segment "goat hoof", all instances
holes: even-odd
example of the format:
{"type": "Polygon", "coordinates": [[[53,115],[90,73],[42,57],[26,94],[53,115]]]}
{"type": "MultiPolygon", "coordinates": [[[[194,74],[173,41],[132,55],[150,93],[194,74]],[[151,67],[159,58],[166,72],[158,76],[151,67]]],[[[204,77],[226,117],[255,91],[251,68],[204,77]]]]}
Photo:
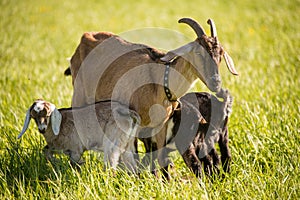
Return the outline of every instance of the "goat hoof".
{"type": "Polygon", "coordinates": [[[171,179],[171,177],[168,171],[168,166],[167,166],[163,168],[162,168],[161,172],[162,170],[162,176],[164,181],[170,181],[171,179]]]}

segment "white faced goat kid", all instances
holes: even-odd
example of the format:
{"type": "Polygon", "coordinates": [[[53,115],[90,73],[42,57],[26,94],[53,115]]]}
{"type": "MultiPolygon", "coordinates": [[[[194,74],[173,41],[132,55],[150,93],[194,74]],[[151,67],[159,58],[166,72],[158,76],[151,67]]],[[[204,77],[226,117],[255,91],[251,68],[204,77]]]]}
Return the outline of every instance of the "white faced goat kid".
{"type": "Polygon", "coordinates": [[[116,169],[121,158],[127,169],[135,174],[138,167],[134,158],[134,141],[136,136],[136,132],[140,119],[137,113],[128,109],[128,107],[115,101],[104,101],[83,107],[77,108],[66,108],[58,109],[51,103],[39,99],[34,102],[27,112],[23,128],[18,138],[22,136],[28,128],[31,117],[35,120],[40,133],[46,138],[47,145],[44,149],[47,158],[52,160],[54,152],[61,151],[70,156],[71,164],[81,164],[80,158],[85,150],[96,150],[104,152],[104,158],[105,166],[109,165],[111,168],[116,169]]]}

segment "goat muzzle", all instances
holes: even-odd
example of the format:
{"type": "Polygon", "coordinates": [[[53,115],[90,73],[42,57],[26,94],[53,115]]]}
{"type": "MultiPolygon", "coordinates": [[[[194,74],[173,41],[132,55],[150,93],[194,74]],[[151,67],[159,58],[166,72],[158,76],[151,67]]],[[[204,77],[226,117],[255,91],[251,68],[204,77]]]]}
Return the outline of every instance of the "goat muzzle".
{"type": "Polygon", "coordinates": [[[218,74],[214,75],[210,78],[208,83],[207,85],[209,89],[213,92],[219,92],[221,88],[221,83],[222,83],[220,75],[216,75],[218,74]]]}
{"type": "Polygon", "coordinates": [[[42,135],[43,134],[46,132],[46,129],[39,129],[39,131],[42,135]]]}

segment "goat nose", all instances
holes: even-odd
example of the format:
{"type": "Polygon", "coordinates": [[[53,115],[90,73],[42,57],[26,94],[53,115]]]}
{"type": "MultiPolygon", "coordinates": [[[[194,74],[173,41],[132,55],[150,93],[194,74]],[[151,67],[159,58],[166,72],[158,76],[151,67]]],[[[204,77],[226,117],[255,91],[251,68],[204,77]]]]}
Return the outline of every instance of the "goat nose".
{"type": "Polygon", "coordinates": [[[38,127],[40,133],[42,133],[42,134],[46,132],[47,126],[43,124],[40,124],[38,127]]]}
{"type": "Polygon", "coordinates": [[[218,75],[213,75],[211,78],[213,82],[218,83],[222,82],[221,81],[221,77],[218,75]]]}
{"type": "Polygon", "coordinates": [[[39,128],[39,132],[43,134],[45,133],[46,129],[44,128],[40,129],[39,128]]]}

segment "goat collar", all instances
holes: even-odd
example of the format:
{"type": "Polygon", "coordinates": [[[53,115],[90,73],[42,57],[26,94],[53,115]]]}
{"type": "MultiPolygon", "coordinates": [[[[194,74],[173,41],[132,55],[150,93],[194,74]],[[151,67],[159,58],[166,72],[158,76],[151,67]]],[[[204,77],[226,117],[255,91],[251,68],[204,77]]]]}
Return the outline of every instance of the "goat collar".
{"type": "Polygon", "coordinates": [[[164,78],[164,90],[167,97],[170,102],[174,102],[177,101],[177,97],[171,93],[171,92],[169,88],[169,79],[170,67],[170,63],[165,64],[166,68],[165,67],[164,78]]]}

